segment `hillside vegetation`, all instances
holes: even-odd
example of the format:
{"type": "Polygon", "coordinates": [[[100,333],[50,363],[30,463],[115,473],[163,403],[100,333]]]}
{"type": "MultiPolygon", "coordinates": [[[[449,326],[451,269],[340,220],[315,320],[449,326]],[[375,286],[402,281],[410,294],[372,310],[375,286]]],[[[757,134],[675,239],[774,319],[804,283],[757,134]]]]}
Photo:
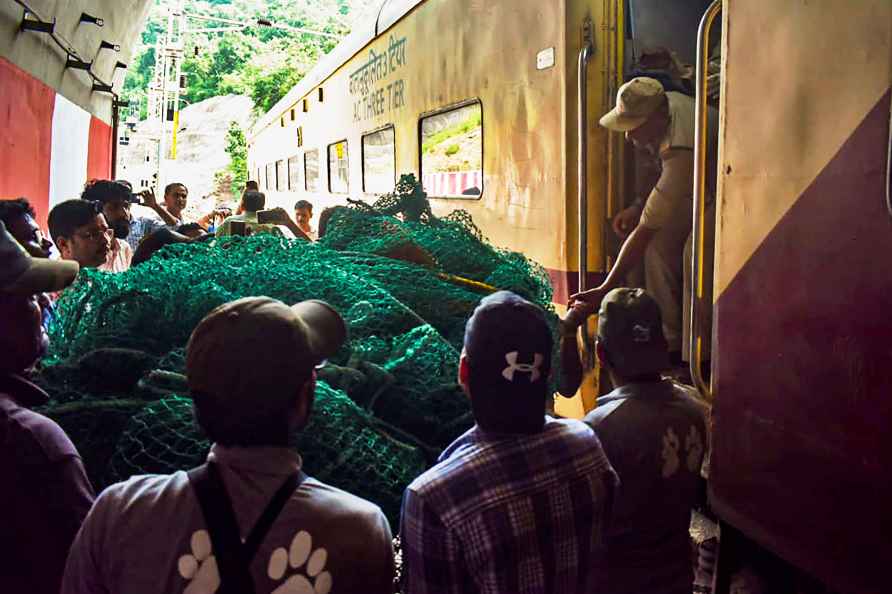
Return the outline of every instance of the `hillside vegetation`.
{"type": "MultiPolygon", "coordinates": [[[[242,32],[196,33],[186,35],[186,48],[183,72],[187,77],[182,107],[216,96],[236,94],[252,97],[257,114],[267,111],[311,69],[320,58],[338,43],[338,39],[254,25],[242,32]]],[[[316,30],[343,37],[349,33],[351,21],[373,9],[377,3],[366,0],[214,0],[186,1],[186,10],[190,13],[252,23],[262,18],[277,24],[316,30]]],[[[166,29],[167,0],[156,0],[135,53],[124,86],[124,98],[139,108],[140,120],[146,116],[146,90],[152,79],[155,62],[155,44],[166,29]]],[[[190,28],[203,28],[226,25],[190,20],[190,28]]]]}

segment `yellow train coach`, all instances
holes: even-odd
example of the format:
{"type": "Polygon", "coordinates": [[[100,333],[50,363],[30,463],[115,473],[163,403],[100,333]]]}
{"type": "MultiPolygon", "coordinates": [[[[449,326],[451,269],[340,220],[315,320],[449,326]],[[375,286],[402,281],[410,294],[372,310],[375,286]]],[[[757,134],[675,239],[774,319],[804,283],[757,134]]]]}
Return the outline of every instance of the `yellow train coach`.
{"type": "Polygon", "coordinates": [[[413,173],[422,180],[437,213],[466,208],[493,244],[525,253],[549,270],[557,302],[602,278],[617,247],[608,222],[627,200],[649,192],[653,174],[618,135],[607,134],[596,122],[612,105],[618,85],[643,70],[696,94],[692,325],[692,376],[701,394],[713,404],[709,500],[722,528],[715,593],[733,592],[735,575],[762,574],[770,592],[869,594],[888,591],[889,526],[892,383],[892,147],[890,103],[892,75],[892,4],[887,0],[623,0],[390,0],[257,123],[249,139],[250,168],[275,205],[289,206],[303,198],[320,208],[389,191],[400,173],[413,173]],[[716,172],[714,265],[708,265],[706,165],[714,160],[716,172]],[[706,155],[707,106],[718,107],[718,155],[706,155]],[[700,320],[708,309],[714,314],[711,334],[700,320]],[[684,66],[697,63],[695,85],[684,66]],[[714,295],[702,291],[712,277],[714,295]]]}
{"type": "Polygon", "coordinates": [[[591,285],[604,274],[610,239],[608,220],[621,196],[623,145],[597,126],[597,118],[612,105],[618,84],[643,47],[670,47],[682,61],[694,62],[697,26],[708,1],[542,0],[392,0],[381,3],[376,20],[363,23],[258,122],[249,136],[249,166],[272,204],[290,209],[299,198],[313,202],[317,216],[321,208],[390,191],[400,174],[413,173],[422,181],[437,214],[460,208],[469,211],[485,235],[497,246],[521,251],[547,269],[555,290],[555,301],[562,304],[582,284],[591,285]]]}

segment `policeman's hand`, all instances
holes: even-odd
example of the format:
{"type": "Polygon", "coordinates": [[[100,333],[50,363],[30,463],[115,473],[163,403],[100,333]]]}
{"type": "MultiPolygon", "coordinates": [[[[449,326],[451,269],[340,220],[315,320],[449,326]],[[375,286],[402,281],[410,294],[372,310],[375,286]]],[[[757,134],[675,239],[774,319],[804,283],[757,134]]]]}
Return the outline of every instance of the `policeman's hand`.
{"type": "Polygon", "coordinates": [[[635,228],[638,224],[641,214],[641,210],[636,206],[629,206],[618,213],[613,220],[613,231],[621,238],[626,238],[635,228]]]}
{"type": "Polygon", "coordinates": [[[608,290],[599,286],[590,290],[571,295],[569,302],[569,306],[572,308],[578,305],[584,305],[589,306],[596,310],[600,307],[601,302],[608,291],[608,290]]]}

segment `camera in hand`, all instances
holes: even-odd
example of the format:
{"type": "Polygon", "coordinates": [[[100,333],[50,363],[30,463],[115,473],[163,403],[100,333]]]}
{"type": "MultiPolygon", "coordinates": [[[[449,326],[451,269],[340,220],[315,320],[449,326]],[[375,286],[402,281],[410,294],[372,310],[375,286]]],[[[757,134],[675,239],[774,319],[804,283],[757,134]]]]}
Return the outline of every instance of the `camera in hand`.
{"type": "Polygon", "coordinates": [[[275,224],[279,223],[280,219],[277,211],[273,209],[263,210],[257,212],[257,222],[261,224],[275,224]]]}

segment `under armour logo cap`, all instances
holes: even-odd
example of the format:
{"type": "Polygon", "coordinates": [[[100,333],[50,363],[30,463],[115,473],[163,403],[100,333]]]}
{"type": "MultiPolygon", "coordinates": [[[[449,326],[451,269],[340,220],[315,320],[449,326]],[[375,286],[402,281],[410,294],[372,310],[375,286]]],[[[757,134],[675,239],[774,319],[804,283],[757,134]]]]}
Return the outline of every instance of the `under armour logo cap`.
{"type": "Polygon", "coordinates": [[[502,376],[509,381],[515,381],[515,376],[518,372],[524,374],[529,374],[529,383],[537,382],[541,375],[540,369],[544,360],[543,354],[535,353],[532,364],[517,363],[519,354],[516,350],[505,355],[505,359],[508,365],[502,372],[502,376]]]}
{"type": "Polygon", "coordinates": [[[517,390],[543,390],[550,371],[553,337],[545,313],[540,307],[509,291],[501,291],[483,298],[466,325],[464,347],[471,370],[473,384],[494,389],[517,390]]]}

